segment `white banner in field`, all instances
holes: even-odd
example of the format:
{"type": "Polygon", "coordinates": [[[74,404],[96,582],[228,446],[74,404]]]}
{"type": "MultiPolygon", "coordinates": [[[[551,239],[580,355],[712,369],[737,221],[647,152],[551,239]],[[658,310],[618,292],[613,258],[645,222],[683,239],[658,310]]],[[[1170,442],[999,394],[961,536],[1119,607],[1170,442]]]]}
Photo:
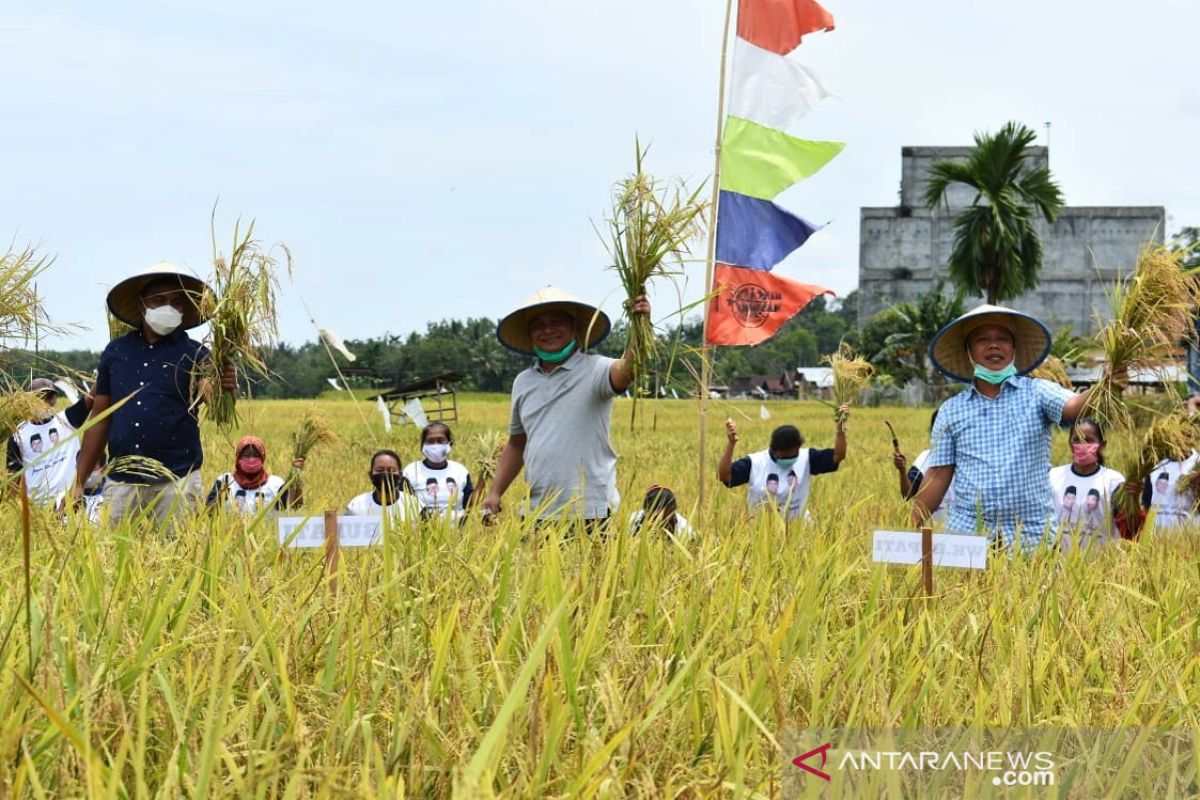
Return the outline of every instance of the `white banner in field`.
{"type": "MultiPolygon", "coordinates": [[[[950,567],[972,569],[985,569],[990,546],[988,538],[984,536],[934,533],[932,537],[933,563],[934,567],[950,567]]],[[[886,531],[876,530],[873,535],[873,558],[874,562],[916,565],[921,562],[922,552],[921,533],[916,531],[886,531]]]]}
{"type": "MultiPolygon", "coordinates": [[[[281,545],[293,548],[316,548],[325,546],[325,527],[323,517],[280,517],[278,521],[279,525],[279,541],[281,545]]],[[[339,543],[341,547],[363,547],[381,544],[382,519],[373,517],[351,516],[337,516],[339,543]]]]}

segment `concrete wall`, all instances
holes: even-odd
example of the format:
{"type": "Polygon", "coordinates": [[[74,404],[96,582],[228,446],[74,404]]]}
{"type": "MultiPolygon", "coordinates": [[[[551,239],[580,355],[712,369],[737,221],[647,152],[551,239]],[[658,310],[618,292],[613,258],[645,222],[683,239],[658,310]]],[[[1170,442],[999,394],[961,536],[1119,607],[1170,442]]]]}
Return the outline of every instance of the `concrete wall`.
{"type": "MultiPolygon", "coordinates": [[[[1009,304],[1037,316],[1053,329],[1068,323],[1080,334],[1095,330],[1097,322],[1110,318],[1106,290],[1132,267],[1142,246],[1149,241],[1163,242],[1166,210],[1157,207],[1066,207],[1052,226],[1039,219],[1036,226],[1044,248],[1040,287],[1009,304]]],[[[953,246],[955,208],[970,204],[974,194],[968,191],[951,195],[951,209],[926,209],[920,199],[932,161],[950,158],[965,158],[970,148],[911,148],[902,149],[902,206],[887,208],[865,208],[861,209],[858,319],[860,326],[891,303],[916,301],[940,278],[948,278],[945,267],[953,246]]],[[[1046,148],[1033,148],[1036,160],[1045,164],[1046,148]]],[[[982,298],[967,298],[968,308],[983,303],[982,298]]]]}

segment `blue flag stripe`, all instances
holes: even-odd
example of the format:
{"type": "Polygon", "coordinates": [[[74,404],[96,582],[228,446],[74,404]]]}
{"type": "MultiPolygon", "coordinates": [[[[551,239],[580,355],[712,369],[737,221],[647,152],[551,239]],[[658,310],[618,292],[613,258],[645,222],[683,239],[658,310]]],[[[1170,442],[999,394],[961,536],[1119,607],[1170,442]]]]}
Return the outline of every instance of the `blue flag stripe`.
{"type": "Polygon", "coordinates": [[[805,242],[818,227],[784,210],[772,202],[730,191],[721,190],[719,201],[716,241],[716,258],[718,262],[759,270],[770,270],[805,242]]]}

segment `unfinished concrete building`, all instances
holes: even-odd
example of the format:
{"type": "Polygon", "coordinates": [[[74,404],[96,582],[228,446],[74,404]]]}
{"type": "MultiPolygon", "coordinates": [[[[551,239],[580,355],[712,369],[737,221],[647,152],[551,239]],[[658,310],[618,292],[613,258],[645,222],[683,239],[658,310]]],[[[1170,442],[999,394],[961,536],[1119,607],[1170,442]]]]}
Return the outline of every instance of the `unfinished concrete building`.
{"type": "MultiPolygon", "coordinates": [[[[1165,215],[1164,207],[1082,207],[1064,207],[1056,223],[1048,224],[1039,217],[1036,224],[1044,251],[1040,287],[1006,304],[1039,317],[1053,330],[1068,323],[1080,334],[1096,330],[1097,322],[1109,318],[1106,290],[1133,267],[1140,248],[1149,241],[1164,241],[1165,215]]],[[[902,149],[900,205],[893,207],[865,207],[861,209],[858,319],[860,326],[891,303],[915,302],[941,278],[949,278],[946,267],[954,242],[953,220],[959,210],[971,204],[975,194],[965,186],[954,186],[948,195],[949,207],[926,208],[922,199],[932,163],[941,160],[966,160],[970,147],[906,147],[902,149]]],[[[1031,148],[1034,164],[1048,164],[1047,147],[1031,148]]],[[[983,303],[982,298],[967,298],[967,308],[983,303]]]]}

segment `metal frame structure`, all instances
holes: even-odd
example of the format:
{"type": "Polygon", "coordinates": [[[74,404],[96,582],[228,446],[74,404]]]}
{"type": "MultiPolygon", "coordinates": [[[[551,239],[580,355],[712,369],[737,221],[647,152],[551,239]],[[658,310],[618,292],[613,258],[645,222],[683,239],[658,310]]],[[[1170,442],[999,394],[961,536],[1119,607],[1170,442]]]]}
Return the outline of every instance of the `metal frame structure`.
{"type": "Polygon", "coordinates": [[[420,399],[422,407],[429,422],[457,422],[457,396],[454,384],[462,380],[464,376],[456,372],[445,372],[397,388],[382,392],[368,399],[374,400],[381,397],[387,406],[394,424],[401,425],[413,421],[405,411],[405,405],[413,399],[420,399]]]}

